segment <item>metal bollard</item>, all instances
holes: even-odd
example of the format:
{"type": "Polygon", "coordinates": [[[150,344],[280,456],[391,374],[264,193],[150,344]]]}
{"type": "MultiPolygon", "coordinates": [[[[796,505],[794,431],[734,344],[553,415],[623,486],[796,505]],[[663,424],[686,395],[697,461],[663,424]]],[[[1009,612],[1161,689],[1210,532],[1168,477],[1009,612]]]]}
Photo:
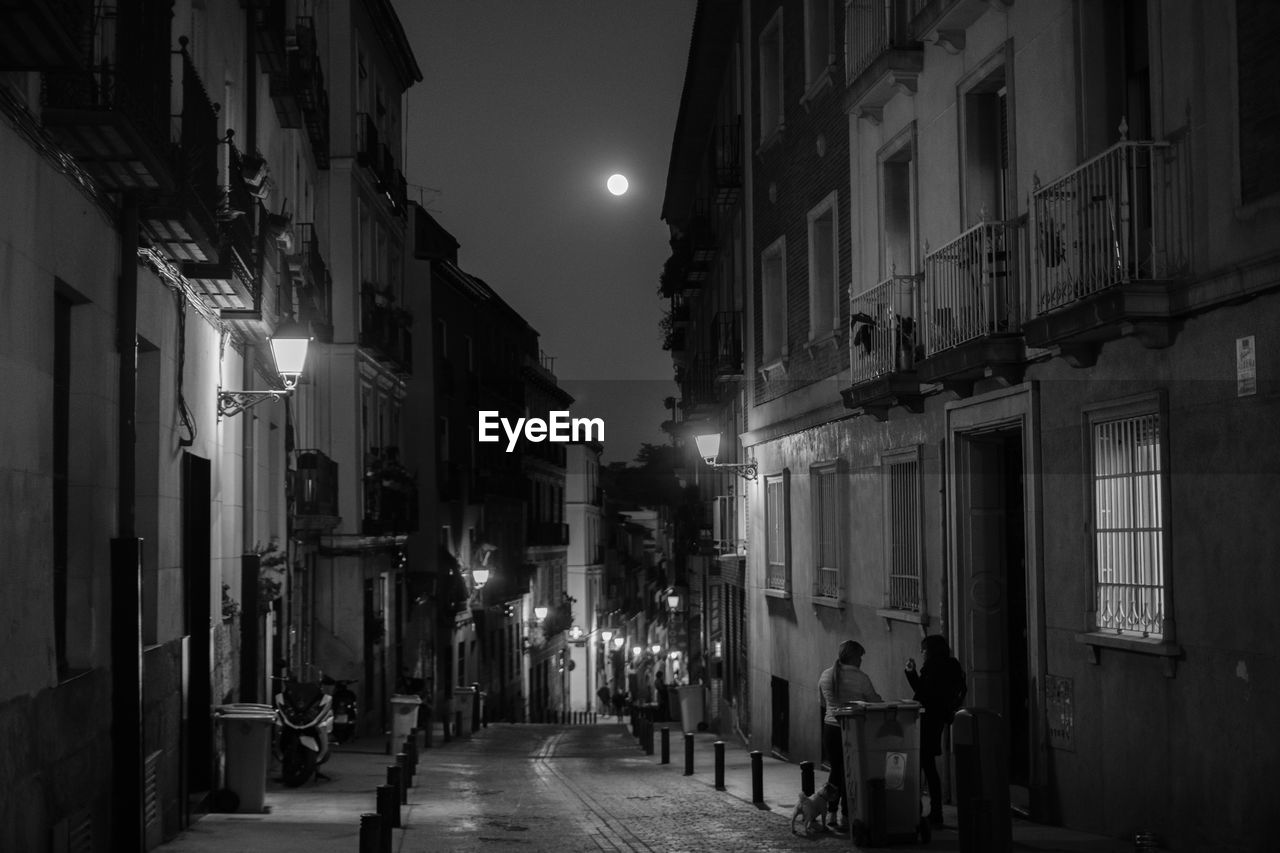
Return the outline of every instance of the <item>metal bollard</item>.
{"type": "Polygon", "coordinates": [[[454,733],[455,737],[461,738],[463,729],[463,716],[461,711],[455,711],[455,724],[454,733]]]}
{"type": "Polygon", "coordinates": [[[802,794],[806,796],[812,796],[815,790],[814,771],[814,766],[812,761],[800,761],[801,779],[801,786],[802,794]]]}
{"type": "Polygon", "coordinates": [[[365,813],[360,816],[359,843],[359,853],[384,853],[381,849],[382,820],[379,814],[365,813]]]}
{"type": "Polygon", "coordinates": [[[416,773],[418,761],[418,751],[415,737],[411,735],[405,742],[403,750],[408,758],[409,767],[409,771],[411,779],[416,773]]]}
{"type": "Polygon", "coordinates": [[[408,789],[412,784],[412,777],[409,771],[407,756],[402,752],[396,754],[396,764],[400,768],[401,796],[401,804],[407,804],[407,793],[408,789]]]}
{"type": "Polygon", "coordinates": [[[661,756],[660,763],[665,765],[670,763],[670,728],[664,726],[661,730],[661,756]]]}
{"type": "Polygon", "coordinates": [[[403,789],[403,771],[399,765],[389,765],[386,769],[386,784],[394,787],[398,793],[403,789]]]}
{"type": "Polygon", "coordinates": [[[685,764],[684,775],[689,776],[693,775],[694,771],[694,737],[692,733],[686,732],[684,735],[684,746],[685,764]]]}
{"type": "Polygon", "coordinates": [[[752,786],[752,802],[755,804],[763,804],[764,800],[763,789],[763,777],[762,754],[759,750],[750,752],[751,764],[752,786]]]}
{"type": "Polygon", "coordinates": [[[394,785],[378,785],[375,790],[376,809],[378,814],[384,823],[392,827],[400,827],[400,806],[398,792],[394,785]]]}
{"type": "Polygon", "coordinates": [[[716,790],[725,790],[725,744],[722,740],[714,742],[715,766],[715,777],[714,786],[716,790]]]}

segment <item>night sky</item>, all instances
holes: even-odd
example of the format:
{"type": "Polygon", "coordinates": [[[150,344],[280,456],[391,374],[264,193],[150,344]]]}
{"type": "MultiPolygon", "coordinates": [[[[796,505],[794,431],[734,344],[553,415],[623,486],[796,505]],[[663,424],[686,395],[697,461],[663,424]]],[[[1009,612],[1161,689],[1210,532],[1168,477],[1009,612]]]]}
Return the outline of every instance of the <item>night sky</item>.
{"type": "Polygon", "coordinates": [[[661,349],[658,327],[663,302],[657,297],[658,275],[669,252],[667,227],[659,218],[695,7],[693,0],[393,0],[425,79],[409,89],[405,172],[411,192],[460,242],[459,266],[486,281],[537,330],[562,385],[575,396],[574,416],[603,417],[606,423],[605,461],[631,461],[641,443],[667,441],[657,426],[669,416],[662,398],[676,394],[669,353],[661,349]],[[614,198],[604,186],[613,172],[625,173],[631,184],[628,194],[614,198]]]}

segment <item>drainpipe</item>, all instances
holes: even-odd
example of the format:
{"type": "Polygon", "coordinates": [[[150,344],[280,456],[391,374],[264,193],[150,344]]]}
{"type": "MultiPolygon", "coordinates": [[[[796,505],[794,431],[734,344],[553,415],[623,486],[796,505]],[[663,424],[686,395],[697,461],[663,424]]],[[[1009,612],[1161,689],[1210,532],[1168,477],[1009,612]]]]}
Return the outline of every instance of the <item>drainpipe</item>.
{"type": "Polygon", "coordinates": [[[118,391],[118,536],[111,541],[109,586],[111,604],[110,637],[113,784],[112,788],[114,823],[111,847],[121,850],[142,850],[144,835],[143,723],[142,702],[141,571],[141,540],[136,537],[136,463],[135,430],[137,386],[138,200],[131,194],[124,195],[120,224],[121,268],[117,297],[117,348],[120,360],[118,391]]]}

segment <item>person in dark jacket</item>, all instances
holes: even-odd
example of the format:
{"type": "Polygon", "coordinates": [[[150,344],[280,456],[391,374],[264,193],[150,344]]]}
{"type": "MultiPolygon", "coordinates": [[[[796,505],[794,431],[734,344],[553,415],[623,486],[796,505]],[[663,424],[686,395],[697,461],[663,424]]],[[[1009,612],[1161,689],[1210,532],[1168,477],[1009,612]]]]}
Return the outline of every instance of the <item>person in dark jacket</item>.
{"type": "Polygon", "coordinates": [[[960,663],[952,654],[945,637],[936,634],[924,637],[920,646],[925,660],[917,673],[915,659],[908,659],[905,669],[906,677],[915,694],[913,698],[923,706],[920,748],[921,770],[927,782],[930,799],[929,821],[936,826],[942,826],[942,793],[940,776],[936,764],[936,757],[941,754],[942,731],[949,725],[962,704],[967,692],[966,678],[960,663]]]}

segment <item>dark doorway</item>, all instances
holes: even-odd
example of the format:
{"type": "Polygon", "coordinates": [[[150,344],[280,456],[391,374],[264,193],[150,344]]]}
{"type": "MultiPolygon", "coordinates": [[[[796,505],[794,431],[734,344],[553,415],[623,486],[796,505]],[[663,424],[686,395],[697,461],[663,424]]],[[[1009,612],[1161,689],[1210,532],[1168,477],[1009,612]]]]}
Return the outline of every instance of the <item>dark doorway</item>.
{"type": "Polygon", "coordinates": [[[1012,804],[1025,812],[1029,807],[1033,731],[1030,700],[1031,640],[1028,619],[1025,510],[1025,476],[1021,428],[1010,428],[965,436],[962,445],[962,484],[965,513],[962,543],[965,633],[970,639],[966,664],[970,674],[969,703],[999,712],[1009,725],[1009,774],[1012,804]]]}
{"type": "MultiPolygon", "coordinates": [[[[187,657],[187,695],[183,745],[187,794],[194,795],[211,790],[213,778],[212,686],[210,680],[212,669],[210,638],[211,608],[211,559],[210,534],[211,466],[208,460],[184,451],[181,465],[182,511],[182,548],[184,611],[187,657]]],[[[184,802],[183,825],[190,824],[189,806],[184,802]]]]}
{"type": "Polygon", "coordinates": [[[771,716],[771,744],[774,750],[784,755],[789,753],[789,682],[785,679],[774,676],[771,681],[772,689],[771,716]]]}

